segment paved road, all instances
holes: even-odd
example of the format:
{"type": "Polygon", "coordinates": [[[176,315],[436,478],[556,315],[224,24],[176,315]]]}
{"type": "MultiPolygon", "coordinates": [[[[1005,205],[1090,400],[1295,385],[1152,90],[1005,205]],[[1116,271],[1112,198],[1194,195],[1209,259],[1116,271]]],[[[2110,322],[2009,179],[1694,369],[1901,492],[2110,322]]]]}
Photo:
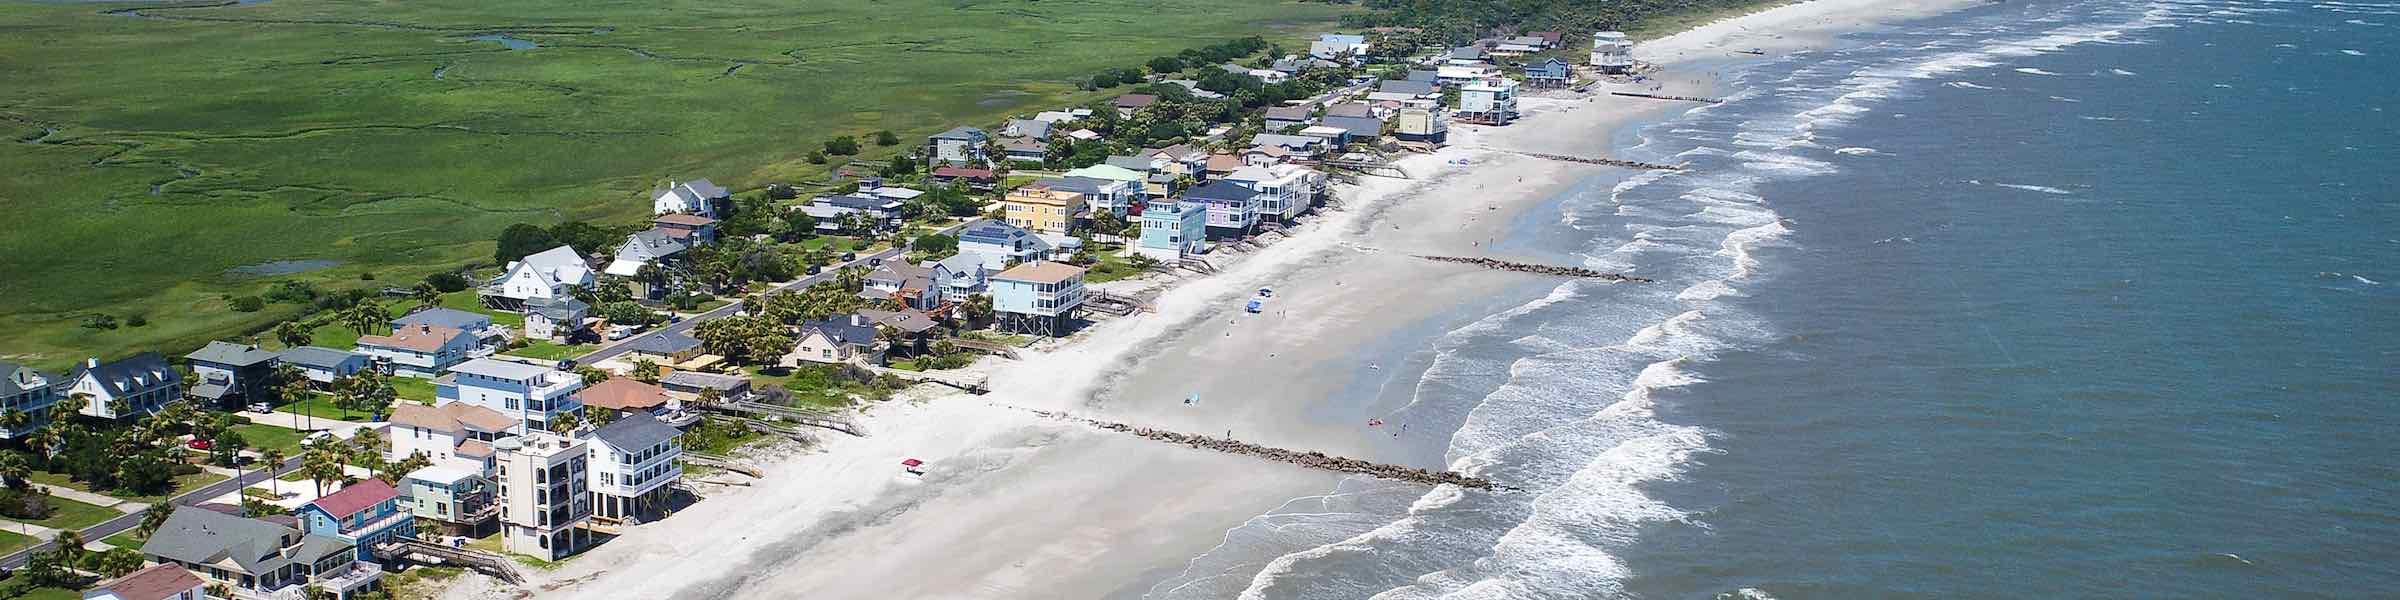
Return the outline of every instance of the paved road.
{"type": "MultiPolygon", "coordinates": [[[[249,472],[239,478],[222,481],[179,495],[169,500],[180,507],[188,507],[202,501],[233,492],[241,487],[260,482],[298,468],[303,460],[299,457],[291,457],[271,473],[264,471],[249,472]]],[[[80,533],[87,542],[98,541],[139,526],[144,514],[137,512],[126,514],[114,519],[83,529],[80,533]]],[[[36,545],[16,551],[0,558],[0,569],[13,570],[22,567],[32,553],[49,550],[54,544],[49,540],[42,540],[36,545]]]]}

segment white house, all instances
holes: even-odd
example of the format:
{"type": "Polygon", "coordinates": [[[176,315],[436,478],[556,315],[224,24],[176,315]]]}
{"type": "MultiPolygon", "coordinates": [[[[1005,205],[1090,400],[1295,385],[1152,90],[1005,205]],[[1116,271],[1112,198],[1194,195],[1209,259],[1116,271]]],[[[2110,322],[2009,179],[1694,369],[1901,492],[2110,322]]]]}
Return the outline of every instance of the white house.
{"type": "Polygon", "coordinates": [[[647,297],[663,296],[663,290],[652,289],[649,284],[638,279],[641,267],[675,260],[679,254],[690,248],[689,241],[673,236],[660,229],[654,228],[629,235],[626,241],[615,250],[613,261],[603,271],[608,274],[636,279],[637,293],[647,297]]]}
{"type": "Polygon", "coordinates": [[[575,289],[587,288],[595,282],[595,276],[586,259],[569,246],[562,245],[510,263],[502,276],[494,280],[483,294],[488,297],[506,298],[518,304],[537,299],[546,300],[572,296],[575,289]]]}
{"type": "Polygon", "coordinates": [[[828,363],[879,362],[881,353],[875,324],[868,318],[855,314],[843,314],[820,320],[806,322],[800,325],[794,350],[782,359],[783,366],[798,366],[804,362],[828,363]]]}
{"type": "Polygon", "coordinates": [[[584,442],[536,430],[520,436],[503,438],[493,443],[496,467],[494,480],[497,485],[503,532],[502,545],[506,551],[554,561],[579,551],[591,543],[591,531],[583,526],[592,512],[586,473],[589,463],[587,447],[584,442]]]}
{"type": "Polygon", "coordinates": [[[986,272],[997,272],[1018,263],[1050,257],[1055,245],[1026,228],[995,220],[984,220],[965,226],[958,234],[960,255],[976,255],[986,272]]]}
{"type": "Polygon", "coordinates": [[[327,386],[339,379],[351,376],[367,368],[369,361],[365,355],[352,352],[314,346],[300,346],[277,351],[276,356],[280,364],[293,366],[305,377],[318,386],[327,386]]]}
{"type": "Polygon", "coordinates": [[[1503,78],[1492,78],[1470,82],[1462,87],[1456,116],[1461,120],[1490,125],[1506,125],[1518,117],[1517,92],[1519,84],[1514,80],[1503,78]]]}
{"type": "Polygon", "coordinates": [[[622,524],[640,522],[661,514],[683,469],[678,460],[684,451],[678,439],[679,430],[644,411],[627,411],[619,419],[590,431],[583,437],[591,459],[588,470],[593,506],[592,516],[597,520],[622,524]]]}
{"type": "Polygon", "coordinates": [[[1331,59],[1343,57],[1357,57],[1366,55],[1371,48],[1371,44],[1364,35],[1341,34],[1322,34],[1319,39],[1311,44],[1310,56],[1321,59],[1331,59]]]}
{"type": "Polygon", "coordinates": [[[361,336],[354,351],[381,365],[388,372],[395,375],[430,378],[438,376],[446,369],[478,353],[476,337],[458,328],[426,324],[399,327],[392,335],[373,335],[361,336]]]}
{"type": "Polygon", "coordinates": [[[461,402],[449,402],[436,406],[427,406],[414,402],[395,402],[390,417],[390,458],[396,460],[421,452],[436,464],[462,464],[471,466],[478,473],[486,472],[491,458],[491,442],[503,437],[522,433],[523,422],[493,410],[461,402]]]}
{"type": "Polygon", "coordinates": [[[146,416],[155,412],[166,404],[182,399],[181,375],[159,353],[150,352],[104,364],[96,358],[88,359],[76,369],[68,395],[81,394],[89,396],[89,404],[82,409],[81,414],[106,419],[146,416]]]}
{"type": "Polygon", "coordinates": [[[986,277],[995,270],[986,269],[984,255],[963,252],[931,264],[935,288],[940,289],[943,297],[962,301],[971,295],[985,292],[986,277]]]}
{"type": "Polygon", "coordinates": [[[450,368],[451,378],[435,381],[437,401],[456,401],[493,410],[521,421],[525,431],[547,430],[549,422],[562,414],[581,414],[581,403],[573,394],[584,387],[583,375],[531,364],[485,358],[465,362],[450,368]]]}
{"type": "Polygon", "coordinates": [[[1324,174],[1299,165],[1282,164],[1266,167],[1253,166],[1243,167],[1223,179],[1257,193],[1256,205],[1261,217],[1288,220],[1296,216],[1311,205],[1326,183],[1324,174]]]}
{"type": "Polygon", "coordinates": [[[653,200],[653,214],[669,214],[673,213],[690,214],[713,218],[717,217],[716,204],[730,198],[729,192],[706,179],[701,179],[688,182],[670,182],[667,186],[655,189],[650,193],[653,200]]]}
{"type": "Polygon", "coordinates": [[[586,329],[591,306],[571,296],[553,299],[542,299],[529,302],[524,306],[525,334],[528,338],[563,341],[586,329]]]}
{"type": "Polygon", "coordinates": [[[1614,31],[1600,31],[1594,33],[1592,49],[1589,55],[1589,64],[1604,73],[1627,73],[1634,67],[1634,60],[1631,55],[1633,44],[1623,33],[1614,31]]]}

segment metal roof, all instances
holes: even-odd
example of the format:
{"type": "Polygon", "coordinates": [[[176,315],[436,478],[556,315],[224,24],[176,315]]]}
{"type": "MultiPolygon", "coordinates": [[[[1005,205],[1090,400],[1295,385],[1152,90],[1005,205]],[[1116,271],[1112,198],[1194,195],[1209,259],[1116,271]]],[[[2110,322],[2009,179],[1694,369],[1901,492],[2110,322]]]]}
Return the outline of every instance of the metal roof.
{"type": "Polygon", "coordinates": [[[627,411],[620,418],[594,431],[592,436],[616,448],[624,450],[638,450],[652,447],[672,439],[680,433],[678,429],[659,420],[647,412],[639,411],[627,411]]]}

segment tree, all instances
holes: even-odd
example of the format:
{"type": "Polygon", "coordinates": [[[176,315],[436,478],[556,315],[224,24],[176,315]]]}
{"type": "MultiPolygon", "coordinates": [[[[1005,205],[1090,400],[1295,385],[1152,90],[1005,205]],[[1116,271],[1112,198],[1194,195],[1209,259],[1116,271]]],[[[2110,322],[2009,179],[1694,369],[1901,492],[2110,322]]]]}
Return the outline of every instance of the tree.
{"type": "Polygon", "coordinates": [[[135,530],[137,539],[146,539],[161,527],[172,515],[176,509],[174,504],[170,502],[160,502],[151,505],[144,510],[142,519],[135,530]]]}
{"type": "Polygon", "coordinates": [[[141,569],[145,562],[145,557],[139,550],[119,547],[100,554],[95,561],[92,570],[108,578],[123,577],[141,569]]]}
{"type": "Polygon", "coordinates": [[[343,468],[346,460],[346,452],[339,447],[341,443],[328,437],[317,439],[309,443],[304,451],[302,470],[315,485],[317,494],[322,497],[324,483],[328,481],[340,481],[344,476],[343,468]]]}
{"type": "Polygon", "coordinates": [[[858,154],[860,146],[856,138],[850,135],[841,135],[823,143],[825,154],[840,156],[848,156],[858,154]]]}
{"type": "Polygon", "coordinates": [[[82,557],[89,551],[84,547],[86,542],[77,531],[68,529],[59,531],[53,536],[54,552],[58,552],[61,563],[70,567],[81,564],[82,557]]]}
{"type": "Polygon", "coordinates": [[[660,366],[656,363],[647,359],[636,360],[631,376],[638,381],[655,384],[660,379],[660,366]]]}
{"type": "Polygon", "coordinates": [[[864,267],[856,266],[852,266],[844,268],[837,272],[833,280],[844,292],[855,293],[862,290],[869,273],[864,267]]]}
{"type": "Polygon", "coordinates": [[[581,425],[581,419],[572,413],[562,413],[557,415],[548,425],[549,430],[554,433],[563,434],[573,431],[581,425]]]}
{"type": "Polygon", "coordinates": [[[1162,74],[1182,71],[1185,67],[1182,61],[1176,57],[1162,56],[1151,59],[1146,65],[1151,72],[1162,74]]]}
{"type": "Polygon", "coordinates": [[[256,312],[265,308],[265,301],[257,296],[239,296],[227,298],[228,307],[235,312],[256,312]]]}
{"type": "Polygon", "coordinates": [[[707,407],[714,406],[722,401],[722,394],[716,388],[704,388],[696,397],[694,403],[699,407],[707,407]]]}
{"type": "Polygon", "coordinates": [[[432,465],[432,460],[423,451],[418,451],[390,464],[390,467],[377,474],[378,478],[389,484],[398,485],[400,479],[408,474],[432,465]]]}
{"type": "Polygon", "coordinates": [[[416,310],[422,310],[440,306],[442,301],[440,290],[430,282],[421,282],[411,290],[409,298],[416,303],[416,310]]]}
{"type": "Polygon", "coordinates": [[[811,164],[826,164],[828,161],[826,154],[820,150],[812,150],[805,156],[805,160],[811,164]]]}
{"type": "Polygon", "coordinates": [[[393,466],[384,459],[387,443],[375,428],[359,428],[350,441],[349,455],[351,463],[365,466],[380,478],[385,470],[393,466]]]}
{"type": "Polygon", "coordinates": [[[881,130],[874,134],[875,143],[880,146],[892,146],[897,145],[900,141],[898,137],[891,131],[887,130],[881,130]]]}
{"type": "Polygon", "coordinates": [[[430,519],[416,519],[415,521],[417,532],[417,537],[422,540],[429,541],[435,541],[439,539],[442,529],[439,523],[430,519]]]}
{"type": "Polygon", "coordinates": [[[500,233],[494,255],[494,263],[503,265],[520,260],[526,256],[556,247],[559,243],[549,230],[537,225],[526,223],[520,223],[508,226],[500,233]]]}
{"type": "Polygon", "coordinates": [[[472,282],[463,274],[453,271],[445,271],[432,274],[424,278],[423,282],[432,284],[443,293],[462,291],[471,286],[472,282]]]}
{"type": "Polygon", "coordinates": [[[782,218],[783,227],[779,232],[778,239],[787,242],[797,242],[814,237],[817,233],[818,220],[813,216],[802,212],[794,211],[785,214],[782,218]]]}
{"type": "Polygon", "coordinates": [[[988,320],[993,316],[994,312],[990,295],[978,294],[969,297],[963,304],[962,308],[968,317],[970,322],[983,322],[988,320]]]}
{"type": "Polygon", "coordinates": [[[380,304],[373,302],[361,302],[344,311],[341,315],[341,320],[353,330],[363,336],[379,332],[388,332],[392,314],[380,304]]]}
{"type": "Polygon", "coordinates": [[[614,375],[609,371],[588,365],[577,365],[573,371],[582,377],[586,386],[596,385],[606,381],[614,375]]]}
{"type": "Polygon", "coordinates": [[[313,339],[312,333],[305,327],[295,321],[287,321],[277,324],[272,331],[273,337],[280,343],[288,347],[296,347],[308,345],[313,339]]]}
{"type": "Polygon", "coordinates": [[[285,451],[280,448],[268,448],[261,451],[261,462],[265,465],[265,469],[269,476],[268,480],[270,484],[271,492],[280,497],[279,484],[280,479],[277,478],[287,457],[285,451]]]}
{"type": "Polygon", "coordinates": [[[6,487],[21,491],[31,488],[27,478],[31,473],[31,461],[23,452],[11,450],[0,454],[0,480],[4,480],[6,487]]]}

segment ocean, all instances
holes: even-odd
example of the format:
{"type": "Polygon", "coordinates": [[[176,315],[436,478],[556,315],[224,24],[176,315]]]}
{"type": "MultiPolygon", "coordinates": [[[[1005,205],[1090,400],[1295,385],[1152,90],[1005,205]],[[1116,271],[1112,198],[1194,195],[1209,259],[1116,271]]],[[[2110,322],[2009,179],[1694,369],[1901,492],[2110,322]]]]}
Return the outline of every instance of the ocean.
{"type": "Polygon", "coordinates": [[[1473,495],[1355,479],[1228,532],[1225,544],[1149,591],[1150,598],[2223,598],[2400,596],[2400,415],[2400,151],[2400,3],[2339,1],[2035,2],[1992,3],[1846,38],[1839,48],[1722,65],[1731,100],[1653,123],[1592,148],[1631,159],[1690,163],[1689,172],[1595,176],[1521,221],[1505,252],[1658,278],[1650,286],[1568,281],[1545,295],[1415,340],[1417,378],[1383,390],[1406,400],[1389,420],[1454,426],[1437,450],[1452,467],[1525,488],[1525,492],[1473,495]]]}

